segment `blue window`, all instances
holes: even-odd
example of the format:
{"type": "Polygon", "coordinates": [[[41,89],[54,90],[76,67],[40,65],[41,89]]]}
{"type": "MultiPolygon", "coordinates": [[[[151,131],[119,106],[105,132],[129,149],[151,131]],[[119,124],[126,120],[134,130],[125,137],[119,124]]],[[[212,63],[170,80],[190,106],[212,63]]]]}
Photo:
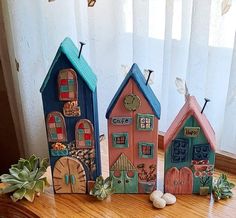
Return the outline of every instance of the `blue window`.
{"type": "Polygon", "coordinates": [[[184,162],[188,161],[189,142],[189,140],[187,139],[175,139],[174,141],[173,139],[171,150],[171,162],[176,163],[184,162]]]}
{"type": "Polygon", "coordinates": [[[209,158],[210,148],[209,144],[197,144],[199,145],[194,145],[193,148],[193,160],[208,160],[209,158]]]}

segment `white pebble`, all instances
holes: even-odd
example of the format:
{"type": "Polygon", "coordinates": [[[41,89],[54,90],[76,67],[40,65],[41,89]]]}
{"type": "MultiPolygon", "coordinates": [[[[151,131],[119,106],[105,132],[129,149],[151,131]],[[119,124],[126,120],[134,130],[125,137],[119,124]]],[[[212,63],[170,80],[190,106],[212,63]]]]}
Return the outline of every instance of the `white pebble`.
{"type": "Polygon", "coordinates": [[[167,193],[166,193],[162,196],[162,200],[163,198],[165,200],[167,205],[175,204],[176,202],[176,198],[173,194],[167,193]]]}
{"type": "Polygon", "coordinates": [[[157,208],[161,208],[160,209],[165,207],[166,205],[166,201],[162,198],[156,198],[153,202],[153,206],[157,208]]]}
{"type": "Polygon", "coordinates": [[[152,201],[152,202],[157,198],[161,198],[163,196],[163,192],[159,190],[157,190],[153,191],[150,195],[150,201],[152,201]]]}

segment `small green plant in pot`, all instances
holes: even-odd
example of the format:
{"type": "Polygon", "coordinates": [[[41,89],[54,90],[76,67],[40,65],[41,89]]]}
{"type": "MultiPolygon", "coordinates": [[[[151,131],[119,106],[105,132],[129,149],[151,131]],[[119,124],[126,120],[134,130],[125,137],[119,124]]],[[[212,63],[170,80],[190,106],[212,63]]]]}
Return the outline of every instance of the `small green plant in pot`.
{"type": "Polygon", "coordinates": [[[107,177],[104,181],[104,178],[101,176],[97,177],[97,178],[94,186],[90,192],[90,195],[94,196],[99,200],[103,200],[105,199],[112,194],[113,194],[114,190],[113,189],[113,184],[112,179],[111,177],[107,177]]]}
{"type": "Polygon", "coordinates": [[[214,181],[213,188],[213,194],[215,201],[219,201],[221,199],[225,199],[229,198],[233,196],[233,192],[230,190],[233,189],[235,186],[236,185],[228,181],[227,176],[225,174],[221,174],[218,180],[214,181]]]}
{"type": "Polygon", "coordinates": [[[46,177],[42,177],[46,171],[49,165],[49,161],[47,157],[41,160],[33,154],[29,159],[25,159],[21,158],[20,159],[17,164],[12,165],[8,172],[11,174],[4,174],[0,176],[0,181],[6,185],[6,187],[0,190],[0,193],[3,194],[12,193],[11,197],[13,201],[17,201],[26,198],[28,201],[33,202],[35,194],[39,196],[41,192],[44,192],[44,187],[48,185],[46,177]]]}

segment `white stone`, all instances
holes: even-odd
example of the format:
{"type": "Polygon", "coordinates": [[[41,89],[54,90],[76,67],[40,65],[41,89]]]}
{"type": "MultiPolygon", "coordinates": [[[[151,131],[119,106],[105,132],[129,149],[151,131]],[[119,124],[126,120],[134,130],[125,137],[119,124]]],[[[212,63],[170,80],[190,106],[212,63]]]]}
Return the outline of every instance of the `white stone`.
{"type": "Polygon", "coordinates": [[[153,191],[150,195],[150,201],[152,201],[152,202],[157,198],[161,198],[163,196],[163,192],[159,190],[157,190],[153,191]]]}
{"type": "Polygon", "coordinates": [[[153,202],[153,206],[157,208],[161,208],[160,209],[165,207],[166,205],[166,201],[162,198],[156,198],[153,202]]]}
{"type": "Polygon", "coordinates": [[[167,193],[166,193],[162,196],[162,200],[163,198],[165,200],[167,205],[175,204],[176,202],[176,198],[173,194],[167,193]]]}

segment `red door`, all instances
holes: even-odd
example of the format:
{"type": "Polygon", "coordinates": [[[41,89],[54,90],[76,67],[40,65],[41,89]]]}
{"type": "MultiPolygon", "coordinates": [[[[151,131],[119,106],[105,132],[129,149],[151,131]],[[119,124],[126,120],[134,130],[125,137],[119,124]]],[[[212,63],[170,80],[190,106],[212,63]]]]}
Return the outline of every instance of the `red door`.
{"type": "Polygon", "coordinates": [[[193,186],[193,175],[192,171],[188,167],[184,167],[179,170],[175,167],[173,167],[166,172],[165,177],[165,192],[171,193],[174,194],[192,194],[193,186]]]}

